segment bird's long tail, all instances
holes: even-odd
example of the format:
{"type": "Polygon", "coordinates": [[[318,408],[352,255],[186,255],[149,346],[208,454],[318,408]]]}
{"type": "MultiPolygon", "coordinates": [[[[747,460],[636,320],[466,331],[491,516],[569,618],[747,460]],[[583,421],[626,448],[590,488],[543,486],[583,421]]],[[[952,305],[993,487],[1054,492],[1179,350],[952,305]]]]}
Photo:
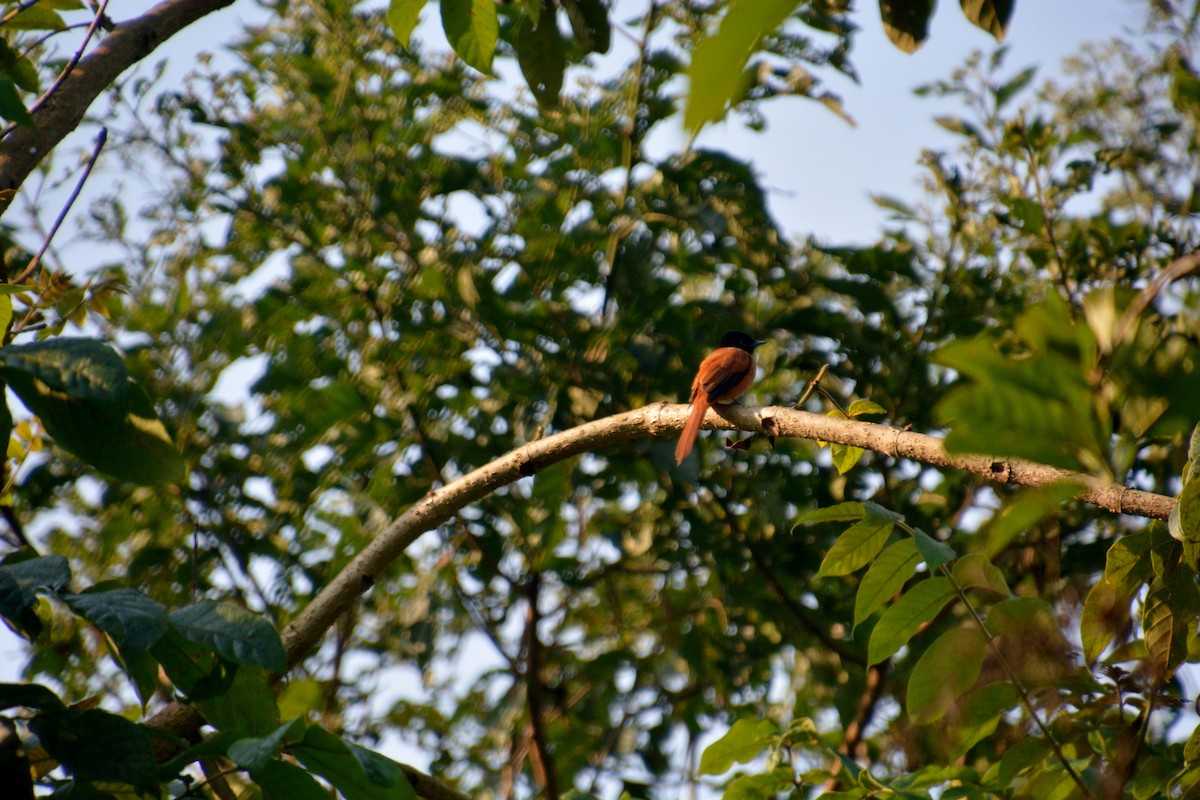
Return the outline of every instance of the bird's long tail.
{"type": "Polygon", "coordinates": [[[692,406],[690,415],[681,435],[675,453],[678,466],[689,455],[693,448],[699,432],[702,426],[709,405],[707,397],[703,393],[699,393],[692,406]]]}

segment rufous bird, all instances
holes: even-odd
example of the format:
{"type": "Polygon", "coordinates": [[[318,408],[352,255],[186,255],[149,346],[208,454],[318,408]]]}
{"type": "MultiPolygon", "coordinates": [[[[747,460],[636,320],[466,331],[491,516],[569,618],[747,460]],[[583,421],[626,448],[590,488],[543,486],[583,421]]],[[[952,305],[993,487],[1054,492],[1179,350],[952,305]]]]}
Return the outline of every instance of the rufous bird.
{"type": "Polygon", "coordinates": [[[701,362],[691,388],[690,402],[693,406],[675,451],[677,466],[689,455],[693,448],[709,407],[718,404],[730,404],[746,392],[756,375],[756,364],[753,354],[754,349],[764,343],[741,331],[731,331],[723,334],[717,348],[701,362]]]}

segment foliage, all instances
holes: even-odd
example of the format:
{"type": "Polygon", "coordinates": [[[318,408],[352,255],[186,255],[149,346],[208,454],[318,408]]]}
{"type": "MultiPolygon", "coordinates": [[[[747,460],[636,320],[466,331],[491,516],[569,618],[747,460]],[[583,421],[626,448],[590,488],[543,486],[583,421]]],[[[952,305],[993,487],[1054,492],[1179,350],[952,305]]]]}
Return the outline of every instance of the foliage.
{"type": "MultiPolygon", "coordinates": [[[[720,66],[763,59],[687,115],[697,125],[734,105],[760,126],[760,101],[788,92],[826,100],[802,65],[846,71],[850,23],[842,7],[662,2],[628,24],[638,46],[620,72],[564,89],[563,70],[613,41],[613,24],[600,4],[439,2],[443,27],[465,64],[426,51],[413,31],[423,4],[399,0],[372,12],[338,0],[280,3],[234,47],[235,68],[204,68],[180,88],[132,78],[113,94],[130,123],[112,136],[128,170],[149,172],[170,198],[139,209],[118,191],[93,209],[90,234],[125,248],[81,287],[43,264],[12,288],[0,373],[68,458],[36,452],[29,420],[16,422],[6,503],[37,526],[42,557],[22,548],[0,562],[0,615],[30,640],[24,684],[0,686],[41,784],[84,797],[162,791],[205,797],[222,784],[268,796],[411,797],[415,792],[399,765],[363,747],[394,736],[422,749],[436,778],[478,797],[578,793],[663,797],[702,783],[735,798],[775,795],[950,797],[1182,796],[1195,791],[1200,735],[1188,732],[1186,672],[1198,658],[1196,432],[1200,411],[1198,281],[1152,281],[1197,249],[1191,178],[1200,166],[1191,70],[1197,36],[1182,16],[1157,18],[1151,46],[1116,42],[1082,52],[1062,86],[984,55],[921,93],[960,99],[963,114],[939,120],[962,147],[926,155],[923,203],[879,197],[892,222],[870,247],[787,240],[751,163],[733,153],[692,149],[652,159],[642,145],[681,105],[689,41],[720,66]],[[855,449],[792,439],[720,449],[705,436],[698,457],[676,471],[669,441],[651,440],[557,464],[482,499],[395,561],[315,653],[288,650],[287,626],[376,535],[429,491],[542,435],[680,394],[721,329],[762,331],[757,397],[945,433],[947,448],[1032,460],[1181,497],[1167,524],[1116,515],[1073,501],[1078,482],[1023,490],[855,449]],[[177,697],[212,725],[205,740],[165,742],[144,716],[177,697]],[[480,73],[514,55],[535,96],[501,97],[480,73]],[[98,340],[52,336],[85,319],[92,333],[122,344],[124,359],[98,340]],[[804,386],[827,363],[819,394],[804,386]]],[[[917,40],[933,4],[890,4],[886,23],[917,40]]],[[[1012,4],[962,3],[969,18],[1000,36],[1012,4]]],[[[6,264],[33,258],[10,246],[6,264]]]]}

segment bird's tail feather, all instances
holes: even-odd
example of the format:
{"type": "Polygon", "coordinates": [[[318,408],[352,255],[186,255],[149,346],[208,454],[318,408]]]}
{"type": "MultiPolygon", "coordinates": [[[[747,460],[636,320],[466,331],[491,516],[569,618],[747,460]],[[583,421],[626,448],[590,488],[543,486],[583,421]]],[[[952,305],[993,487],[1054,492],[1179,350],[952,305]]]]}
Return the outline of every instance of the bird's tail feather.
{"type": "Polygon", "coordinates": [[[693,448],[699,432],[702,426],[709,404],[701,392],[693,404],[690,415],[681,435],[675,453],[678,466],[689,455],[693,448]]]}

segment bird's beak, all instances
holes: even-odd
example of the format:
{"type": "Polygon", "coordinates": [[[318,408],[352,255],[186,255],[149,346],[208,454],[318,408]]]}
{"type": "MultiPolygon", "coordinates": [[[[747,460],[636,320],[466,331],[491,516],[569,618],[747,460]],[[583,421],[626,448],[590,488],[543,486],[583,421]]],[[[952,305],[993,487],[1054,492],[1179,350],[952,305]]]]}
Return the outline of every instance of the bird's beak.
{"type": "Polygon", "coordinates": [[[762,345],[766,343],[766,340],[755,340],[754,342],[754,346],[757,347],[762,345]]]}

